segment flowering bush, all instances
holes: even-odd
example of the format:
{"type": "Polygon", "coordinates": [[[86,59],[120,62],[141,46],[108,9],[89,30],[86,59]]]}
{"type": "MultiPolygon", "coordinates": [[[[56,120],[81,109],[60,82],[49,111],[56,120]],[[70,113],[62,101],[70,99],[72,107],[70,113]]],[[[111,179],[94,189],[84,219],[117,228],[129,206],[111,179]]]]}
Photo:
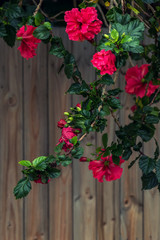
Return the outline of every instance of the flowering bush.
{"type": "Polygon", "coordinates": [[[85,81],[79,70],[74,56],[66,50],[60,37],[54,35],[54,27],[61,16],[62,12],[50,17],[43,7],[42,1],[30,12],[26,11],[25,3],[6,2],[1,6],[0,25],[0,35],[9,46],[13,47],[16,40],[20,40],[22,45],[18,48],[23,58],[28,59],[36,55],[35,50],[41,41],[50,47],[49,53],[58,57],[64,59],[62,67],[68,79],[72,79],[72,83],[67,92],[69,94],[75,94],[83,97],[82,102],[70,108],[70,112],[64,112],[65,119],[61,119],[56,125],[61,131],[61,136],[54,150],[54,154],[49,156],[41,156],[35,159],[31,162],[27,160],[18,162],[25,167],[22,172],[24,176],[18,183],[14,190],[14,194],[16,198],[25,197],[31,189],[31,182],[42,183],[48,183],[50,180],[60,176],[61,172],[61,166],[67,166],[72,163],[72,158],[77,159],[83,164],[88,164],[88,169],[93,171],[93,177],[97,179],[101,182],[115,180],[120,178],[122,174],[125,161],[128,161],[134,152],[137,152],[137,157],[129,164],[129,168],[138,162],[139,166],[142,171],[142,189],[146,190],[155,187],[160,188],[160,171],[159,146],[158,141],[155,137],[156,124],[158,124],[160,119],[160,108],[156,105],[160,100],[160,28],[159,24],[160,20],[160,9],[156,0],[150,0],[149,5],[147,0],[139,0],[134,7],[134,1],[126,4],[125,1],[115,0],[111,4],[101,1],[83,0],[79,8],[67,9],[64,15],[64,20],[66,24],[66,32],[71,41],[82,41],[86,40],[96,48],[96,52],[91,61],[96,70],[97,77],[90,83],[85,81]],[[126,72],[125,78],[120,81],[126,81],[125,91],[132,96],[135,102],[131,109],[129,117],[129,124],[122,126],[116,116],[115,112],[123,108],[119,99],[119,93],[123,94],[123,89],[116,87],[116,82],[119,81],[119,73],[126,64],[128,60],[131,66],[126,72]],[[91,132],[98,132],[102,133],[102,146],[97,148],[95,153],[92,153],[92,159],[88,156],[84,156],[84,150],[81,146],[81,141],[91,132]],[[108,144],[108,133],[106,133],[107,120],[108,116],[112,116],[117,126],[114,142],[108,144]],[[153,156],[148,156],[143,150],[143,145],[153,139],[155,142],[155,149],[153,156]],[[145,45],[142,41],[146,35],[152,39],[152,44],[145,45]],[[144,64],[140,66],[136,61],[143,58],[144,64]],[[98,33],[99,42],[95,41],[95,37],[98,33]],[[105,28],[102,29],[102,21],[105,28]]]}

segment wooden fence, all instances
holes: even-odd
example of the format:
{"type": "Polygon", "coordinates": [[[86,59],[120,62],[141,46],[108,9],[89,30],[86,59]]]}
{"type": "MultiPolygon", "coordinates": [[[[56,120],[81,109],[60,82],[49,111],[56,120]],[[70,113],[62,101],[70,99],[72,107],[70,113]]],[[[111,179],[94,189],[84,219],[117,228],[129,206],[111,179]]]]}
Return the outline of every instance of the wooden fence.
{"type": "MultiPolygon", "coordinates": [[[[62,61],[53,56],[49,56],[47,47],[43,44],[38,45],[37,57],[27,61],[22,59],[16,45],[12,50],[2,41],[0,41],[0,158],[0,239],[3,240],[160,240],[160,197],[157,189],[141,192],[141,174],[136,165],[128,171],[127,163],[124,164],[124,172],[121,180],[112,182],[99,183],[93,179],[92,174],[88,169],[88,164],[74,160],[72,165],[64,169],[60,178],[52,181],[48,186],[32,183],[32,190],[27,199],[15,200],[12,192],[14,187],[21,175],[21,167],[17,162],[23,159],[33,160],[37,156],[53,153],[53,149],[57,142],[60,136],[60,132],[57,128],[57,121],[63,117],[63,112],[69,110],[69,106],[78,103],[78,99],[64,94],[70,84],[70,80],[66,79],[63,71],[59,74],[57,73],[62,61]]],[[[55,34],[63,37],[66,48],[74,54],[79,64],[83,77],[89,81],[95,80],[95,73],[90,62],[95,49],[86,42],[82,43],[76,43],[69,41],[63,28],[55,30],[55,34]]],[[[122,124],[129,122],[127,116],[130,111],[132,101],[129,95],[123,95],[120,100],[124,106],[124,110],[120,111],[119,117],[122,124]]],[[[109,142],[115,138],[113,131],[116,127],[113,119],[108,119],[108,126],[109,142]]],[[[92,134],[88,137],[88,141],[96,145],[100,145],[100,136],[92,134]]],[[[143,149],[152,155],[153,149],[153,143],[148,143],[143,149]]],[[[123,70],[117,84],[124,88],[125,82],[123,70]]],[[[157,129],[157,139],[159,139],[160,133],[157,129]]],[[[90,151],[86,148],[86,155],[90,151]]]]}

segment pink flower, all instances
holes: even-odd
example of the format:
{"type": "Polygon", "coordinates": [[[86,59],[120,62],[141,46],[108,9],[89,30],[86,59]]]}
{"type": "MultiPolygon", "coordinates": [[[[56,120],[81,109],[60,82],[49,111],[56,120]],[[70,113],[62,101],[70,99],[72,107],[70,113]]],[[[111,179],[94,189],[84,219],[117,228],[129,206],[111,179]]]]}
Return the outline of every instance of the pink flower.
{"type": "Polygon", "coordinates": [[[63,127],[62,131],[62,135],[60,139],[59,140],[58,144],[57,145],[60,143],[64,143],[63,147],[62,149],[67,152],[69,150],[73,147],[73,144],[69,142],[69,139],[71,139],[76,136],[77,136],[78,133],[75,132],[76,129],[74,129],[71,127],[66,127],[68,128],[63,127]]]}
{"type": "Polygon", "coordinates": [[[68,124],[67,123],[64,119],[61,119],[59,122],[58,120],[57,127],[62,128],[66,125],[64,124],[68,124]]]}
{"type": "Polygon", "coordinates": [[[70,11],[67,11],[66,10],[64,19],[67,24],[66,31],[68,35],[70,40],[77,41],[92,40],[95,36],[97,34],[101,31],[102,21],[100,21],[97,17],[97,10],[93,7],[88,7],[84,9],[81,9],[81,11],[78,10],[78,8],[74,8],[70,11]]]}
{"type": "Polygon", "coordinates": [[[71,139],[75,136],[77,136],[76,132],[75,134],[75,129],[71,128],[73,127],[69,127],[65,128],[65,126],[62,130],[62,136],[67,139],[71,139]]]}
{"type": "MultiPolygon", "coordinates": [[[[39,178],[36,180],[33,181],[36,183],[47,184],[47,183],[43,183],[41,179],[41,176],[39,174],[39,178]]],[[[48,184],[51,180],[49,179],[48,179],[48,184]]]]}
{"type": "Polygon", "coordinates": [[[135,105],[134,104],[131,108],[131,111],[134,112],[137,110],[137,106],[135,105]]]}
{"type": "Polygon", "coordinates": [[[81,104],[79,103],[77,103],[76,107],[80,108],[81,110],[81,104]]]}
{"type": "Polygon", "coordinates": [[[23,40],[21,42],[20,48],[19,46],[18,49],[20,52],[22,57],[26,58],[28,60],[30,58],[31,58],[36,55],[35,50],[36,48],[37,50],[38,43],[42,42],[41,41],[33,36],[33,32],[37,28],[30,25],[25,25],[27,26],[22,26],[17,32],[17,38],[19,38],[19,40],[23,40]]]}
{"type": "MultiPolygon", "coordinates": [[[[148,69],[149,64],[144,64],[140,67],[136,66],[128,69],[126,73],[125,80],[126,78],[126,85],[125,89],[127,93],[136,95],[136,96],[141,98],[145,96],[145,95],[147,85],[148,84],[143,82],[144,77],[145,77],[149,70],[148,69]]],[[[158,85],[153,85],[152,81],[150,81],[148,87],[147,93],[146,95],[149,96],[155,92],[155,90],[160,86],[158,85]]]]}
{"type": "Polygon", "coordinates": [[[114,164],[111,156],[103,157],[102,155],[101,160],[95,160],[90,162],[88,168],[93,171],[93,177],[98,179],[99,182],[103,182],[103,177],[105,177],[106,181],[110,181],[118,179],[121,177],[123,170],[121,167],[121,165],[124,161],[120,155],[120,161],[119,165],[114,164]]]}
{"type": "Polygon", "coordinates": [[[87,160],[87,158],[85,157],[81,157],[79,160],[79,161],[84,162],[88,161],[87,160]]]}
{"type": "Polygon", "coordinates": [[[98,52],[93,55],[93,59],[91,61],[94,67],[96,67],[99,71],[100,69],[100,74],[102,75],[107,74],[111,75],[117,70],[115,66],[116,57],[115,56],[111,51],[112,50],[105,51],[104,49],[99,52],[98,52]]]}

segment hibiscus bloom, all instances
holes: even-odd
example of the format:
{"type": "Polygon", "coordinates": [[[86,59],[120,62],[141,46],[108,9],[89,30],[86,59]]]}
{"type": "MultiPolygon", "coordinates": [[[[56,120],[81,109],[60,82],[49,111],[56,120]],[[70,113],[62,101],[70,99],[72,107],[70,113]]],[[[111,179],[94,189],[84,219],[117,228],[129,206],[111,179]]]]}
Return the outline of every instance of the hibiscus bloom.
{"type": "Polygon", "coordinates": [[[98,52],[93,55],[93,59],[91,61],[94,67],[96,67],[99,71],[100,69],[100,74],[102,75],[107,74],[111,75],[117,70],[115,66],[116,57],[115,56],[111,51],[112,50],[105,51],[104,49],[99,52],[98,52]]]}
{"type": "Polygon", "coordinates": [[[63,147],[62,149],[66,152],[73,147],[73,145],[72,142],[71,144],[69,140],[76,136],[78,135],[76,134],[79,134],[74,131],[76,130],[71,127],[66,127],[68,128],[63,127],[62,131],[62,135],[60,139],[59,140],[58,144],[57,145],[60,143],[64,143],[63,147]]]}
{"type": "Polygon", "coordinates": [[[21,44],[19,48],[18,46],[18,50],[20,51],[22,57],[26,58],[28,60],[30,58],[31,58],[36,55],[35,50],[35,48],[36,50],[38,45],[36,45],[42,41],[38,39],[33,36],[33,32],[37,28],[30,25],[25,25],[27,26],[23,26],[17,31],[17,35],[16,33],[18,39],[21,40],[21,44]]]}
{"type": "Polygon", "coordinates": [[[109,156],[105,157],[101,156],[101,160],[95,160],[90,162],[88,168],[93,171],[93,177],[98,179],[99,182],[103,182],[103,178],[105,177],[106,181],[110,181],[118,179],[121,177],[123,170],[121,167],[121,165],[124,161],[120,155],[120,160],[119,165],[114,164],[112,158],[112,156],[109,156]]]}
{"type": "Polygon", "coordinates": [[[67,11],[66,10],[64,19],[67,24],[66,31],[68,35],[70,40],[77,41],[92,40],[95,36],[97,34],[101,31],[102,21],[100,21],[97,17],[97,10],[93,7],[88,7],[84,9],[81,9],[81,11],[78,10],[78,8],[74,8],[70,11],[67,11]]]}
{"type": "MultiPolygon", "coordinates": [[[[126,78],[126,85],[125,89],[127,93],[136,95],[136,96],[141,98],[145,96],[146,88],[147,87],[147,83],[143,82],[144,77],[145,77],[149,70],[148,69],[149,64],[144,64],[140,67],[136,66],[128,69],[126,73],[125,80],[126,78]]],[[[154,82],[150,81],[148,87],[147,94],[146,94],[147,96],[151,96],[159,86],[160,85],[153,85],[153,83],[154,82]]]]}
{"type": "Polygon", "coordinates": [[[64,119],[61,119],[59,122],[58,120],[57,127],[62,128],[66,125],[64,124],[68,124],[67,123],[64,119]]]}

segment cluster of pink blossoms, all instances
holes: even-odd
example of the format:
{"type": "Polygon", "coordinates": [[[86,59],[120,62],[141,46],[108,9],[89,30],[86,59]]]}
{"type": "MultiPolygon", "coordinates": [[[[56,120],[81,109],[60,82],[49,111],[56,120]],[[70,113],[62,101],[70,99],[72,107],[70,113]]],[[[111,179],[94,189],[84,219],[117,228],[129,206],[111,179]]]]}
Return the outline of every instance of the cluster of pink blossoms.
{"type": "Polygon", "coordinates": [[[91,41],[95,36],[97,34],[101,31],[102,21],[99,20],[97,14],[97,10],[93,7],[88,7],[84,9],[81,9],[81,11],[78,10],[78,8],[74,8],[70,11],[67,11],[66,10],[64,19],[67,24],[66,31],[68,35],[70,40],[77,41],[82,41],[86,40],[91,41]]]}

